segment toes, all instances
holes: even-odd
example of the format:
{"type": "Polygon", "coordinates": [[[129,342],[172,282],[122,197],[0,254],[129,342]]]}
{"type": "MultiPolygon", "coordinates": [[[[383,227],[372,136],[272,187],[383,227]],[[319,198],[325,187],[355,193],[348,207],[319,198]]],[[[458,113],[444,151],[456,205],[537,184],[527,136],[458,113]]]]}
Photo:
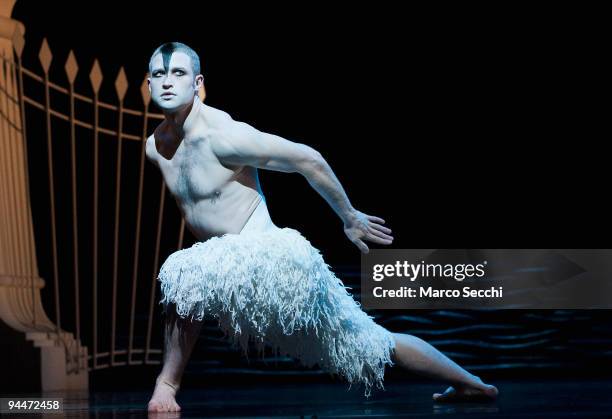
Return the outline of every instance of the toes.
{"type": "Polygon", "coordinates": [[[163,410],[162,406],[156,405],[153,406],[148,408],[148,411],[151,412],[163,412],[163,410]]]}
{"type": "Polygon", "coordinates": [[[434,393],[433,396],[433,400],[442,402],[443,401],[447,401],[451,400],[456,396],[456,392],[455,388],[451,386],[443,393],[442,394],[438,393],[434,393]]]}
{"type": "Polygon", "coordinates": [[[147,408],[148,412],[180,412],[181,408],[175,399],[170,397],[164,398],[166,397],[158,397],[160,398],[153,397],[149,402],[147,408]]]}
{"type": "Polygon", "coordinates": [[[488,396],[492,397],[496,397],[497,396],[499,392],[497,388],[496,387],[492,385],[488,385],[486,389],[485,390],[485,394],[488,396]]]}
{"type": "Polygon", "coordinates": [[[439,401],[439,400],[443,395],[440,393],[434,393],[433,396],[433,400],[435,401],[439,401]]]}
{"type": "Polygon", "coordinates": [[[148,407],[148,411],[155,412],[157,412],[159,408],[160,407],[158,403],[154,402],[149,402],[148,407]]]}
{"type": "Polygon", "coordinates": [[[148,407],[148,411],[153,412],[176,412],[180,411],[180,407],[176,404],[166,404],[158,402],[149,402],[148,407]]]}
{"type": "Polygon", "coordinates": [[[449,387],[443,394],[437,393],[433,393],[433,400],[437,402],[455,402],[464,401],[481,402],[490,401],[496,398],[499,392],[495,386],[489,385],[485,385],[484,388],[478,389],[460,389],[458,392],[453,386],[449,387]]]}

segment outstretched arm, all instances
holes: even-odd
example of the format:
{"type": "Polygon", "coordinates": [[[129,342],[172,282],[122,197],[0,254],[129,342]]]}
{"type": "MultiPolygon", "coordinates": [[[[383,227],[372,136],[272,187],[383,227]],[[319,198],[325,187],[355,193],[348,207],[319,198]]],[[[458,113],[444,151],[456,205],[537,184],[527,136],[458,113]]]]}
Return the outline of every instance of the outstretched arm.
{"type": "Polygon", "coordinates": [[[342,186],[329,165],[323,157],[319,154],[317,161],[309,169],[302,173],[306,178],[310,184],[330,205],[340,217],[344,224],[344,231],[348,238],[364,253],[368,253],[369,249],[363,240],[367,240],[375,243],[387,245],[391,244],[393,239],[390,229],[382,225],[386,222],[378,217],[365,214],[352,207],[342,186]]]}
{"type": "Polygon", "coordinates": [[[245,123],[232,121],[224,136],[216,138],[212,144],[213,150],[219,159],[223,162],[291,173],[296,172],[302,174],[313,188],[323,197],[343,221],[345,234],[362,252],[367,253],[369,249],[363,240],[386,245],[391,244],[393,239],[390,229],[382,225],[386,222],[378,217],[367,215],[353,208],[344,189],[329,165],[318,151],[306,145],[289,141],[278,136],[261,132],[245,123]]]}

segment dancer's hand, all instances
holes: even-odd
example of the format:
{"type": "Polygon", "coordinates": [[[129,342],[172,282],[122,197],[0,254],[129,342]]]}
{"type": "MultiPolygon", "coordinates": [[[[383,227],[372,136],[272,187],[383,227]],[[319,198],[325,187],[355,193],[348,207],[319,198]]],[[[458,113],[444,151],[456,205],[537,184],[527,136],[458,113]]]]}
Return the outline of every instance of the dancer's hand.
{"type": "Polygon", "coordinates": [[[349,240],[355,244],[359,248],[362,253],[368,253],[369,249],[363,240],[367,240],[379,244],[388,245],[392,243],[393,239],[390,229],[382,225],[386,222],[379,217],[368,215],[354,209],[352,214],[344,221],[344,231],[349,240]]]}

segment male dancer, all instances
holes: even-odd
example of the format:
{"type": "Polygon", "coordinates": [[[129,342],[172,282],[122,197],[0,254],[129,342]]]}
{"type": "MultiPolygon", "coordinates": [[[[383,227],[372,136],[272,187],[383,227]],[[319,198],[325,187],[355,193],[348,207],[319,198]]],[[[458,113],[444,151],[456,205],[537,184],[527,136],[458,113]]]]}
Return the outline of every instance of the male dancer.
{"type": "MultiPolygon", "coordinates": [[[[392,243],[391,230],[383,225],[384,220],[353,208],[342,186],[320,153],[306,145],[289,141],[278,136],[261,132],[247,124],[233,120],[227,113],[203,104],[197,94],[203,86],[199,57],[190,47],[174,41],[156,48],[150,60],[148,84],[153,102],[164,112],[165,119],[146,141],[146,155],[160,170],[167,186],[176,200],[187,226],[202,243],[221,236],[228,240],[235,240],[248,233],[254,236],[280,231],[271,221],[258,180],[257,168],[302,174],[313,188],[322,196],[342,220],[346,236],[365,254],[369,250],[364,241],[387,245],[392,243]]],[[[439,402],[478,399],[494,399],[499,391],[465,370],[423,340],[407,334],[392,333],[370,320],[372,326],[384,331],[393,343],[393,362],[415,373],[452,383],[443,394],[435,393],[432,398],[439,402]]],[[[170,303],[166,318],[164,363],[148,407],[149,411],[180,411],[175,398],[185,367],[202,326],[202,320],[185,318],[170,303]]],[[[368,341],[358,342],[361,348],[368,346],[368,341]]]]}

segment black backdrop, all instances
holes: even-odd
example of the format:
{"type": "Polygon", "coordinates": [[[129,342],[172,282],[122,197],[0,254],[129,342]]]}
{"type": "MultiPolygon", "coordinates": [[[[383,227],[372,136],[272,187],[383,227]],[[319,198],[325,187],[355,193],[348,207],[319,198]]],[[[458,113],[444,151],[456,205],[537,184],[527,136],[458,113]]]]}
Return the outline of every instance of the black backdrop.
{"type": "MultiPolygon", "coordinates": [[[[203,2],[183,2],[164,7],[150,2],[75,2],[33,3],[18,0],[12,15],[26,24],[25,65],[38,66],[37,54],[43,35],[47,37],[55,58],[51,69],[64,78],[63,65],[70,49],[74,49],[83,72],[76,81],[90,91],[87,75],[96,56],[106,76],[103,86],[111,87],[120,66],[124,66],[131,84],[127,100],[140,104],[139,88],[152,50],[164,41],[180,40],[194,47],[201,55],[209,104],[265,131],[311,145],[323,153],[345,186],[352,201],[358,209],[385,217],[396,233],[395,247],[429,248],[434,247],[605,247],[610,227],[601,221],[610,208],[604,193],[605,166],[602,146],[590,120],[601,114],[583,94],[590,89],[590,80],[579,70],[588,69],[589,54],[571,28],[555,24],[554,11],[469,9],[432,6],[396,9],[350,7],[335,9],[319,6],[284,7],[213,7],[203,2]]],[[[293,223],[304,228],[317,244],[324,247],[332,260],[357,260],[359,254],[345,240],[335,216],[304,180],[282,174],[261,173],[273,217],[283,224],[293,223]],[[292,194],[297,199],[283,199],[284,194],[292,194]]]]}
{"type": "MultiPolygon", "coordinates": [[[[120,66],[124,66],[131,84],[125,104],[141,107],[139,88],[152,50],[165,41],[180,40],[200,52],[208,103],[262,130],[310,145],[320,151],[336,172],[356,209],[385,218],[395,234],[394,248],[543,248],[606,247],[610,245],[609,206],[605,199],[605,156],[591,121],[601,114],[584,95],[593,85],[580,70],[589,65],[589,55],[568,26],[555,22],[554,11],[409,6],[405,8],[348,6],[333,10],[327,6],[267,7],[213,7],[205,2],[179,2],[157,5],[152,2],[17,2],[12,16],[26,24],[25,66],[38,70],[38,50],[43,37],[47,37],[53,53],[52,79],[64,80],[63,66],[70,49],[74,49],[82,72],[77,79],[77,90],[91,92],[87,76],[94,58],[99,58],[105,78],[102,99],[115,102],[112,86],[120,66]]],[[[296,227],[319,248],[330,265],[358,268],[360,253],[344,236],[339,218],[300,176],[261,171],[260,176],[272,217],[278,225],[296,227]]],[[[397,313],[381,312],[376,314],[394,330],[414,331],[428,315],[439,316],[435,329],[449,334],[451,353],[478,353],[475,342],[482,341],[485,333],[455,334],[457,315],[450,313],[412,313],[398,322],[397,313]]],[[[596,329],[607,324],[607,310],[594,313],[540,313],[550,320],[525,325],[525,331],[552,327],[559,339],[549,345],[576,349],[574,322],[549,319],[579,315],[584,323],[596,329]]],[[[603,336],[594,344],[580,347],[580,353],[609,357],[608,329],[599,329],[603,336]]],[[[485,346],[481,351],[494,357],[474,364],[500,365],[507,348],[485,346]]],[[[537,347],[534,355],[557,362],[558,368],[575,360],[537,347]]],[[[493,317],[496,328],[505,326],[519,312],[500,312],[493,317]]],[[[49,262],[40,261],[42,276],[49,278],[49,262]]],[[[36,221],[38,234],[45,234],[45,221],[36,221]]],[[[486,320],[471,312],[474,325],[486,320]]],[[[537,313],[520,312],[527,320],[537,313]]],[[[515,331],[504,334],[510,341],[515,331]]]]}

